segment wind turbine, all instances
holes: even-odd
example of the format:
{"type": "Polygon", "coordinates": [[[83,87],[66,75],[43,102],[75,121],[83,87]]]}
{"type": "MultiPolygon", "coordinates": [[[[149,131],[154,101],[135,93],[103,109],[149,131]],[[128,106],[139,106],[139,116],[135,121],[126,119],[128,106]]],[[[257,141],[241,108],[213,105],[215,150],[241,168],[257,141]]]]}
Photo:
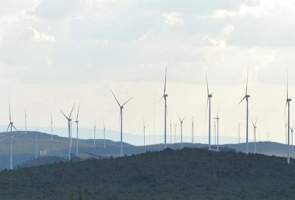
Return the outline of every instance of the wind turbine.
{"type": "Polygon", "coordinates": [[[75,103],[72,107],[71,111],[70,111],[69,115],[66,115],[62,110],[61,113],[65,118],[67,120],[68,130],[68,137],[69,141],[68,148],[68,160],[71,160],[72,148],[72,118],[71,118],[75,107],[75,103]]]}
{"type": "Polygon", "coordinates": [[[25,110],[25,133],[27,134],[28,133],[27,120],[27,112],[25,110]]]}
{"type": "Polygon", "coordinates": [[[181,148],[183,148],[183,127],[184,119],[186,118],[181,118],[179,115],[178,117],[180,125],[181,141],[180,139],[181,144],[181,148]]]}
{"type": "Polygon", "coordinates": [[[53,117],[51,112],[50,119],[50,129],[51,137],[51,141],[53,141],[53,134],[54,130],[53,132],[54,127],[53,129],[54,126],[53,117]]]}
{"type": "Polygon", "coordinates": [[[10,100],[9,103],[9,124],[7,128],[7,133],[10,129],[10,152],[9,150],[10,154],[10,170],[14,169],[13,168],[13,137],[14,139],[13,134],[13,128],[16,131],[17,130],[14,124],[14,122],[12,122],[12,118],[11,107],[10,100]]]}
{"type": "Polygon", "coordinates": [[[238,144],[240,144],[241,138],[240,129],[241,127],[239,122],[238,127],[238,144]]]}
{"type": "Polygon", "coordinates": [[[104,144],[104,148],[106,148],[106,129],[104,121],[103,124],[103,130],[104,144]]]}
{"type": "Polygon", "coordinates": [[[77,109],[76,121],[75,119],[74,123],[76,124],[76,154],[78,157],[79,153],[79,120],[80,108],[80,104],[77,109]]]}
{"type": "Polygon", "coordinates": [[[93,137],[94,135],[93,143],[96,148],[96,123],[94,126],[93,133],[94,134],[93,137]]]}
{"type": "Polygon", "coordinates": [[[144,121],[143,123],[143,139],[144,149],[145,153],[147,151],[146,146],[146,125],[144,121]]]}
{"type": "Polygon", "coordinates": [[[162,99],[163,97],[164,101],[165,106],[164,104],[165,107],[164,108],[164,144],[166,149],[167,143],[167,101],[168,95],[166,91],[167,87],[167,67],[165,70],[164,90],[162,99]]]}
{"type": "Polygon", "coordinates": [[[174,123],[174,142],[176,145],[177,141],[177,123],[174,123]]]}
{"type": "Polygon", "coordinates": [[[249,142],[248,144],[249,140],[249,101],[250,95],[248,93],[248,74],[247,72],[247,77],[246,88],[245,95],[239,103],[240,105],[245,99],[246,103],[246,154],[249,154],[249,142]]]}
{"type": "Polygon", "coordinates": [[[218,112],[217,115],[215,119],[216,121],[216,146],[218,152],[219,150],[219,133],[220,135],[219,128],[219,124],[220,118],[218,112]]]}
{"type": "Polygon", "coordinates": [[[211,121],[212,119],[211,114],[212,116],[211,111],[211,103],[213,95],[214,94],[210,93],[209,85],[207,75],[206,76],[207,92],[207,104],[209,108],[209,117],[208,121],[209,119],[208,123],[209,121],[208,126],[209,124],[208,131],[208,147],[210,151],[211,149],[211,121]]]}
{"type": "Polygon", "coordinates": [[[194,122],[194,117],[192,117],[192,144],[194,144],[194,131],[195,127],[194,122]]]}
{"type": "Polygon", "coordinates": [[[124,106],[132,100],[132,98],[130,98],[125,102],[122,104],[120,104],[119,100],[118,100],[113,91],[111,91],[120,109],[120,140],[121,144],[120,149],[120,155],[123,156],[123,112],[124,106]]]}
{"type": "Polygon", "coordinates": [[[252,122],[254,133],[254,154],[258,153],[257,152],[257,143],[256,145],[257,139],[257,122],[256,120],[254,124],[253,120],[252,122]]]}
{"type": "Polygon", "coordinates": [[[291,103],[292,99],[289,96],[289,87],[288,74],[287,76],[287,91],[286,104],[288,111],[288,115],[287,130],[288,135],[287,136],[288,149],[287,156],[287,163],[290,164],[290,129],[291,131],[290,119],[291,115],[290,117],[291,113],[290,112],[291,103]]]}
{"type": "Polygon", "coordinates": [[[170,120],[170,144],[174,143],[173,142],[173,133],[172,128],[173,130],[172,126],[172,122],[170,120]]]}

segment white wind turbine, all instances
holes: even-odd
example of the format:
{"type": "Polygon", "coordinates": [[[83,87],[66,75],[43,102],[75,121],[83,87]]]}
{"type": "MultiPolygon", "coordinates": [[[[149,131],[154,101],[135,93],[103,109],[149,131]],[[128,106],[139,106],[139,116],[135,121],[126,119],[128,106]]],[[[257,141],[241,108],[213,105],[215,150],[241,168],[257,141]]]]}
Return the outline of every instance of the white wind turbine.
{"type": "Polygon", "coordinates": [[[147,151],[146,144],[146,125],[144,121],[143,123],[143,139],[144,149],[145,153],[147,151]]]}
{"type": "Polygon", "coordinates": [[[76,124],[76,156],[80,155],[79,154],[79,122],[80,108],[80,104],[77,109],[76,121],[75,119],[74,123],[76,124]]]}
{"type": "Polygon", "coordinates": [[[10,169],[11,171],[14,167],[13,164],[14,166],[13,148],[13,137],[14,139],[13,130],[17,131],[15,130],[17,130],[14,124],[14,122],[12,122],[11,106],[10,101],[9,102],[9,124],[7,128],[7,132],[10,131],[10,151],[9,149],[10,155],[10,169]]]}
{"type": "Polygon", "coordinates": [[[120,109],[120,140],[121,144],[120,149],[120,156],[123,156],[124,152],[123,151],[123,110],[126,104],[130,102],[133,99],[131,98],[130,98],[125,102],[122,104],[120,104],[119,100],[118,100],[113,91],[111,91],[120,109]]]}
{"type": "Polygon", "coordinates": [[[25,109],[25,131],[26,135],[28,132],[27,119],[27,113],[25,109]]]}
{"type": "Polygon", "coordinates": [[[191,141],[193,145],[194,143],[194,131],[195,127],[194,122],[194,117],[192,117],[192,141],[191,141]]]}
{"type": "Polygon", "coordinates": [[[74,110],[75,106],[75,103],[72,107],[71,111],[70,111],[69,115],[66,115],[62,110],[61,113],[65,118],[67,120],[68,132],[68,137],[69,141],[68,146],[68,160],[71,160],[72,148],[72,114],[74,110]]]}
{"type": "Polygon", "coordinates": [[[104,148],[106,148],[106,127],[104,121],[103,124],[103,132],[104,142],[103,146],[104,144],[104,148]]]}
{"type": "Polygon", "coordinates": [[[167,89],[167,67],[165,70],[164,90],[162,98],[164,99],[164,144],[166,148],[167,145],[167,101],[168,95],[166,91],[167,89]]]}
{"type": "Polygon", "coordinates": [[[209,108],[209,112],[208,116],[209,114],[208,124],[209,128],[208,126],[208,147],[210,151],[211,149],[211,127],[212,113],[211,109],[212,109],[211,105],[212,97],[213,97],[212,93],[210,93],[209,85],[207,75],[206,76],[207,92],[207,105],[209,108]]]}
{"type": "Polygon", "coordinates": [[[51,112],[50,119],[50,131],[51,135],[50,140],[53,141],[53,135],[54,129],[53,131],[54,127],[53,116],[51,112]]]}
{"type": "Polygon", "coordinates": [[[96,125],[95,123],[93,130],[93,138],[94,136],[93,143],[94,147],[96,147],[96,128],[97,130],[96,125]]]}
{"type": "Polygon", "coordinates": [[[216,121],[216,147],[217,149],[215,150],[219,151],[220,150],[219,145],[220,134],[219,129],[219,124],[220,118],[218,112],[217,115],[215,119],[216,121]]]}
{"type": "Polygon", "coordinates": [[[245,99],[246,103],[246,154],[249,154],[249,142],[248,144],[249,140],[249,101],[250,95],[248,93],[248,72],[247,75],[246,90],[245,95],[239,103],[239,104],[243,102],[245,99]]]}
{"type": "Polygon", "coordinates": [[[183,148],[183,127],[184,119],[186,118],[181,118],[179,115],[178,117],[180,125],[180,132],[181,136],[180,134],[181,137],[180,138],[181,148],[183,148]]]}
{"type": "Polygon", "coordinates": [[[254,122],[252,121],[253,128],[254,134],[254,154],[258,153],[257,152],[257,120],[254,122]]]}
{"type": "Polygon", "coordinates": [[[288,147],[287,158],[287,163],[290,164],[290,159],[291,155],[289,154],[291,154],[290,149],[290,134],[291,126],[290,121],[291,115],[290,111],[291,103],[292,99],[289,96],[289,87],[288,74],[287,77],[287,91],[286,104],[288,111],[287,118],[288,116],[287,125],[287,143],[288,147]]]}

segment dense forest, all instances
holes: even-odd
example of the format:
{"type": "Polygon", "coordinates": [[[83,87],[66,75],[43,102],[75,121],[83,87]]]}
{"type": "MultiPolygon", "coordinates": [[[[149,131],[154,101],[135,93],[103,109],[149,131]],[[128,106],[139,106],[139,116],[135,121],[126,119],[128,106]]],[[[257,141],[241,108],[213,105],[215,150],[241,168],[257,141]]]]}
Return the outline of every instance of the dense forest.
{"type": "Polygon", "coordinates": [[[19,169],[12,171],[4,171],[0,173],[0,200],[7,200],[82,200],[117,200],[143,200],[147,199],[176,200],[202,199],[229,200],[249,199],[254,200],[272,199],[277,200],[295,200],[295,164],[287,165],[285,159],[260,155],[248,155],[232,152],[211,152],[201,149],[187,149],[175,150],[168,149],[161,152],[155,152],[120,158],[66,162],[43,166],[19,169]]]}

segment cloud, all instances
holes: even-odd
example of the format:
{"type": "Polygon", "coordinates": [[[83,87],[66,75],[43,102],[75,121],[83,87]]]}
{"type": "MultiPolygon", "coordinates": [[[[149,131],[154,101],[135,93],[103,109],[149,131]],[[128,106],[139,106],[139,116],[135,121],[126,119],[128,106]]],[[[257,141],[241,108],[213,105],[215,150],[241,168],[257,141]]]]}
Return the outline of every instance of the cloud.
{"type": "Polygon", "coordinates": [[[170,13],[163,13],[162,15],[164,23],[165,23],[172,26],[179,25],[183,23],[183,19],[180,13],[174,12],[170,13]]]}

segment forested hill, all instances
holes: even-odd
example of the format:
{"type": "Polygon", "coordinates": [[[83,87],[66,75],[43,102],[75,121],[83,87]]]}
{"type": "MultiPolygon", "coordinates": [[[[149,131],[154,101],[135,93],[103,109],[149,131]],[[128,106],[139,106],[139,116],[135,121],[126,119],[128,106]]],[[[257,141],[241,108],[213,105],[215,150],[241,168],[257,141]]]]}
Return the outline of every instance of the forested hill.
{"type": "Polygon", "coordinates": [[[250,200],[282,200],[295,200],[295,164],[287,165],[285,159],[260,155],[248,155],[232,152],[211,152],[200,149],[185,149],[181,150],[168,150],[127,157],[101,160],[90,160],[78,162],[68,162],[31,168],[19,169],[12,171],[4,171],[0,173],[0,200],[35,200],[39,199],[46,200],[117,200],[186,200],[192,199],[201,200],[237,200],[241,199],[250,200]]]}

